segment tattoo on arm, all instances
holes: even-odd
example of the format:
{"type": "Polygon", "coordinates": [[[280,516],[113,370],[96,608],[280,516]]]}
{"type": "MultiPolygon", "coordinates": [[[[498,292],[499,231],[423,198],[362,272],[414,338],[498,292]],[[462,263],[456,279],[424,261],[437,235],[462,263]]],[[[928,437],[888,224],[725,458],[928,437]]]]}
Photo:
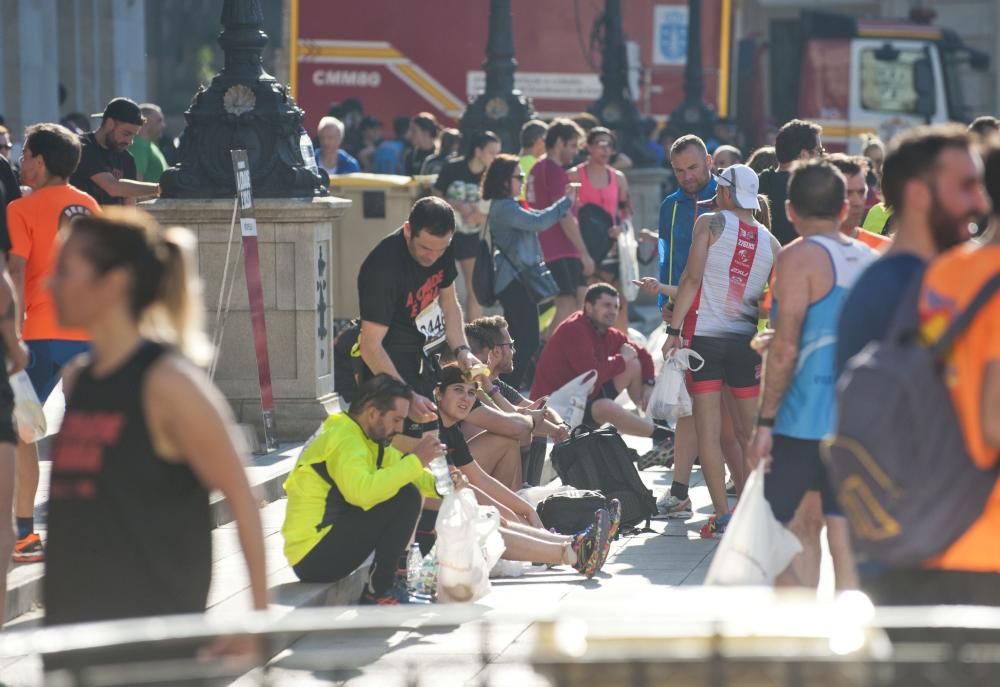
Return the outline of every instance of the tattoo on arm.
{"type": "Polygon", "coordinates": [[[725,218],[721,212],[712,215],[709,224],[709,229],[711,233],[713,241],[718,239],[721,235],[725,227],[725,218]]]}

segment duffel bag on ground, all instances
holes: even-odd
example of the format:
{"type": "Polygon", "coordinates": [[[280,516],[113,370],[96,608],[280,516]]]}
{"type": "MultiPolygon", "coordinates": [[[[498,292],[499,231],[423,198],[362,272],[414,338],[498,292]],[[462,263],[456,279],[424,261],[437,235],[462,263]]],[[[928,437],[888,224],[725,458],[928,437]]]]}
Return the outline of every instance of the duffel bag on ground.
{"type": "Polygon", "coordinates": [[[561,534],[573,535],[583,530],[594,521],[594,514],[598,509],[607,508],[608,502],[604,495],[598,491],[573,489],[567,489],[561,492],[547,497],[539,503],[536,510],[546,529],[552,529],[561,534]]]}

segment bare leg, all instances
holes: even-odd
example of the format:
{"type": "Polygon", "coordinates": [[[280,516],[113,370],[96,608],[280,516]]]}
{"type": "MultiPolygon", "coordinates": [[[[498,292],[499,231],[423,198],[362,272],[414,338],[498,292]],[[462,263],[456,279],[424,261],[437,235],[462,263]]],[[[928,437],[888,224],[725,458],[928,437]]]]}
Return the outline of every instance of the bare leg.
{"type": "Polygon", "coordinates": [[[848,524],[845,517],[835,516],[826,516],[827,536],[835,574],[835,586],[837,591],[854,590],[859,588],[859,580],[850,540],[848,524]]]}
{"type": "Polygon", "coordinates": [[[539,540],[563,545],[574,540],[572,536],[559,534],[520,523],[508,521],[504,526],[508,530],[526,535],[539,540]]]}
{"type": "Polygon", "coordinates": [[[718,516],[729,512],[728,499],[725,489],[725,476],[720,438],[721,434],[721,407],[720,392],[697,393],[692,397],[702,472],[709,490],[715,512],[718,516]]]}
{"type": "Polygon", "coordinates": [[[490,475],[507,487],[514,491],[522,487],[522,471],[519,442],[514,439],[486,432],[468,442],[471,453],[484,472],[490,475]]]}
{"type": "Polygon", "coordinates": [[[820,570],[821,550],[820,536],[824,521],[820,494],[816,491],[809,491],[803,498],[793,518],[786,526],[801,542],[804,551],[794,557],[788,569],[776,578],[776,586],[786,587],[790,586],[807,587],[815,590],[818,586],[820,570]]]}
{"type": "Polygon", "coordinates": [[[629,327],[628,308],[628,301],[621,293],[620,287],[616,283],[616,286],[619,290],[619,304],[620,308],[614,327],[618,329],[627,335],[629,327]]]}
{"type": "Polygon", "coordinates": [[[677,419],[674,440],[674,456],[673,481],[689,485],[694,461],[699,448],[694,415],[677,419]]]}
{"type": "Polygon", "coordinates": [[[12,512],[15,486],[15,446],[3,442],[0,446],[0,514],[4,514],[0,521],[0,567],[2,571],[0,586],[0,626],[5,618],[5,605],[7,586],[7,571],[14,547],[15,537],[10,517],[12,512]]]}
{"type": "Polygon", "coordinates": [[[578,309],[577,300],[577,296],[558,295],[555,299],[555,313],[548,328],[546,330],[543,338],[547,341],[561,322],[578,309]]]}
{"type": "Polygon", "coordinates": [[[575,555],[567,542],[561,543],[546,541],[531,535],[505,527],[501,527],[500,532],[503,538],[506,549],[501,558],[514,561],[538,562],[553,565],[569,564],[575,561],[575,555]]]}
{"type": "MultiPolygon", "coordinates": [[[[737,487],[737,495],[741,494],[748,474],[745,468],[743,448],[748,445],[752,431],[758,400],[757,396],[746,398],[737,398],[727,393],[723,393],[723,426],[728,421],[732,431],[728,442],[732,447],[726,451],[727,461],[737,487]]],[[[728,445],[725,429],[723,435],[724,448],[728,445]]]]}
{"type": "Polygon", "coordinates": [[[19,438],[16,451],[15,516],[24,518],[33,517],[34,509],[34,502],[39,482],[39,458],[36,444],[23,443],[19,438]]]}
{"type": "Polygon", "coordinates": [[[625,390],[632,401],[638,407],[641,402],[643,387],[640,361],[637,358],[626,361],[625,370],[614,378],[614,385],[616,390],[620,393],[625,390]]]}
{"type": "Polygon", "coordinates": [[[457,261],[464,280],[466,295],[465,320],[467,322],[474,320],[482,316],[483,312],[482,307],[476,298],[472,282],[475,262],[475,258],[470,258],[457,261]]]}
{"type": "Polygon", "coordinates": [[[620,433],[633,436],[648,437],[652,436],[654,429],[654,425],[652,421],[638,416],[627,410],[610,399],[599,399],[593,403],[591,413],[595,421],[599,424],[611,423],[620,433]]]}

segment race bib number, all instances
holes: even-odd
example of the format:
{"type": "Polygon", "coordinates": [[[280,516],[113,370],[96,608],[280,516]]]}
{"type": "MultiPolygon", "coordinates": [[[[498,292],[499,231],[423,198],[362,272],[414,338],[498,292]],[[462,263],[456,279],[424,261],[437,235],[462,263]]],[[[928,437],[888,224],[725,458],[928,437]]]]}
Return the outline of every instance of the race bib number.
{"type": "Polygon", "coordinates": [[[424,351],[429,353],[441,344],[445,337],[445,319],[436,297],[427,307],[418,314],[415,320],[416,327],[420,333],[424,335],[425,339],[424,351]]]}

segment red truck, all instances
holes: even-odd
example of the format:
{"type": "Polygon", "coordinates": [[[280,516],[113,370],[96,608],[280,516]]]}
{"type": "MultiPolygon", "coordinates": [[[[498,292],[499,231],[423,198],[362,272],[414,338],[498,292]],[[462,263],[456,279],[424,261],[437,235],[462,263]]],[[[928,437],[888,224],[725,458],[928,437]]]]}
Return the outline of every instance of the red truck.
{"type": "MultiPolygon", "coordinates": [[[[702,4],[701,30],[705,102],[737,123],[751,144],[765,139],[768,130],[797,115],[823,124],[828,147],[857,149],[860,133],[876,133],[887,139],[897,130],[917,123],[968,119],[957,70],[964,68],[986,69],[988,57],[966,47],[953,32],[918,21],[861,20],[833,12],[803,11],[796,19],[774,17],[764,34],[735,35],[750,11],[758,22],[767,10],[752,0],[743,3],[722,0],[702,4]]],[[[437,0],[433,2],[365,1],[362,6],[343,13],[343,6],[326,0],[292,0],[292,91],[307,114],[307,128],[311,132],[331,104],[353,96],[384,123],[399,115],[427,109],[448,123],[456,122],[466,104],[481,91],[489,8],[487,0],[437,0]]],[[[530,99],[541,117],[584,111],[600,94],[601,1],[595,0],[512,0],[518,88],[530,99]]],[[[632,0],[622,4],[622,23],[628,46],[630,86],[640,112],[664,120],[682,100],[688,24],[688,4],[680,0],[632,0]]]]}

